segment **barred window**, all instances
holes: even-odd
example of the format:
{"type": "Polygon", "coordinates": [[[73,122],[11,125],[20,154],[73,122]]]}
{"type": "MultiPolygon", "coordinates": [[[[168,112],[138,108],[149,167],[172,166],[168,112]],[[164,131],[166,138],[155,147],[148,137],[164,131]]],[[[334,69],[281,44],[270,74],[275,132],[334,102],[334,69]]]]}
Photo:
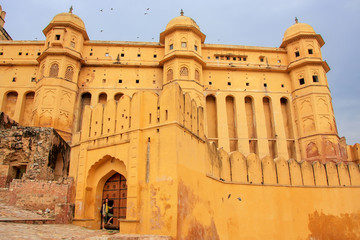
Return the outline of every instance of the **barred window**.
{"type": "Polygon", "coordinates": [[[56,77],[58,76],[59,68],[58,64],[54,63],[55,64],[52,64],[50,68],[50,72],[49,76],[52,77],[56,77]]]}
{"type": "Polygon", "coordinates": [[[188,76],[188,69],[186,67],[182,67],[180,70],[180,76],[188,76]]]}
{"type": "Polygon", "coordinates": [[[167,81],[169,81],[173,80],[173,70],[171,69],[169,69],[167,73],[167,81]]]}
{"type": "Polygon", "coordinates": [[[65,79],[71,81],[72,81],[74,72],[73,67],[69,66],[68,66],[65,73],[65,79]]]}
{"type": "Polygon", "coordinates": [[[198,81],[200,80],[200,75],[198,70],[195,70],[195,80],[198,81]]]}

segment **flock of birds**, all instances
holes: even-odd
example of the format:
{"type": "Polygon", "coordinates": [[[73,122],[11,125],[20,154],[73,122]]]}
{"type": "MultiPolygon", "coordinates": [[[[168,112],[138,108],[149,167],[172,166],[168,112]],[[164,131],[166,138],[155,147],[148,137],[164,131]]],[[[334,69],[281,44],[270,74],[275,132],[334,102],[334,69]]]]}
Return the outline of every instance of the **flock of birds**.
{"type": "MultiPolygon", "coordinates": [[[[150,8],[146,8],[146,11],[144,13],[145,16],[149,14],[150,12],[150,8]]],[[[101,9],[98,11],[103,12],[104,12],[104,9],[101,9]]],[[[110,11],[113,11],[114,9],[115,8],[110,8],[110,11]]],[[[101,34],[104,30],[100,30],[101,34]]],[[[151,39],[154,40],[154,37],[151,39]]],[[[136,38],[139,39],[139,37],[136,38]]]]}

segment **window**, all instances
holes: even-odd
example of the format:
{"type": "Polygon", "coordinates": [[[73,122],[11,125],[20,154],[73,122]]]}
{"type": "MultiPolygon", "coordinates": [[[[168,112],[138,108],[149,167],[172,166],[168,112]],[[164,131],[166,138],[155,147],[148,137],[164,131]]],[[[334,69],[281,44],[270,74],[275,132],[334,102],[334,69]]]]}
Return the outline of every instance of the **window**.
{"type": "Polygon", "coordinates": [[[246,85],[247,86],[251,85],[247,82],[246,85]]]}
{"type": "Polygon", "coordinates": [[[105,53],[105,56],[108,57],[109,55],[109,53],[105,53]]]}
{"type": "Polygon", "coordinates": [[[308,52],[311,56],[313,54],[313,50],[312,49],[308,49],[308,52]]]}
{"type": "Polygon", "coordinates": [[[262,84],[265,86],[263,87],[267,87],[267,83],[262,84]]]}
{"type": "Polygon", "coordinates": [[[122,83],[122,79],[120,79],[119,78],[118,83],[122,83]]]}
{"type": "Polygon", "coordinates": [[[281,87],[284,88],[284,84],[281,84],[281,87]]]}
{"type": "Polygon", "coordinates": [[[16,82],[16,77],[13,77],[12,82],[16,82]]]}
{"type": "Polygon", "coordinates": [[[243,61],[247,61],[247,58],[245,57],[244,56],[243,61]]]}
{"type": "Polygon", "coordinates": [[[50,72],[49,76],[52,77],[56,77],[58,76],[59,68],[58,64],[54,63],[55,64],[52,64],[50,68],[50,72]]]}
{"type": "Polygon", "coordinates": [[[139,80],[136,80],[137,85],[139,82],[139,80]]]}
{"type": "Polygon", "coordinates": [[[187,47],[187,43],[185,42],[181,42],[181,46],[182,48],[186,48],[187,47]]]}
{"type": "Polygon", "coordinates": [[[231,86],[231,82],[228,82],[227,85],[231,86]]]}
{"type": "Polygon", "coordinates": [[[65,79],[71,81],[72,81],[74,72],[73,69],[73,67],[69,66],[68,66],[65,73],[65,79]]]}
{"type": "Polygon", "coordinates": [[[241,61],[242,59],[240,56],[238,60],[241,61]]]}
{"type": "Polygon", "coordinates": [[[197,45],[194,45],[194,50],[197,51],[198,49],[197,45]]]}
{"type": "Polygon", "coordinates": [[[295,57],[299,57],[300,55],[299,51],[296,51],[295,53],[295,57]]]}
{"type": "Polygon", "coordinates": [[[3,55],[3,52],[0,52],[0,55],[3,55]]]}
{"type": "Polygon", "coordinates": [[[169,49],[172,50],[173,48],[173,44],[170,44],[169,49]]]}
{"type": "Polygon", "coordinates": [[[106,83],[106,79],[103,79],[102,82],[105,83],[106,83]]]}
{"type": "Polygon", "coordinates": [[[299,81],[300,86],[301,85],[305,84],[305,82],[304,78],[300,78],[299,81]]]}
{"type": "Polygon", "coordinates": [[[180,76],[188,76],[188,69],[186,67],[182,67],[180,70],[180,76]]]}
{"type": "Polygon", "coordinates": [[[42,54],[39,52],[36,54],[39,56],[42,54]]]}
{"type": "Polygon", "coordinates": [[[141,54],[137,54],[137,57],[141,57],[141,54]]]}
{"type": "Polygon", "coordinates": [[[19,52],[18,55],[22,55],[22,52],[19,52]]]}
{"type": "Polygon", "coordinates": [[[319,82],[318,76],[317,75],[313,75],[312,78],[313,78],[313,82],[319,82]]]}
{"type": "Polygon", "coordinates": [[[212,82],[210,80],[209,85],[212,85],[212,82]]]}
{"type": "Polygon", "coordinates": [[[169,81],[173,80],[173,70],[171,69],[169,69],[167,73],[167,81],[169,81]]]}
{"type": "Polygon", "coordinates": [[[92,56],[94,54],[92,52],[88,55],[92,56]]]}
{"type": "Polygon", "coordinates": [[[60,40],[60,35],[55,35],[55,40],[60,40]]]}
{"type": "Polygon", "coordinates": [[[31,80],[31,82],[36,82],[36,78],[34,77],[32,77],[31,80]]]}
{"type": "Polygon", "coordinates": [[[200,75],[198,70],[195,70],[195,80],[199,81],[200,79],[200,75]]]}
{"type": "Polygon", "coordinates": [[[121,57],[124,57],[126,55],[123,53],[121,53],[121,57]]]}
{"type": "Polygon", "coordinates": [[[157,55],[155,54],[152,56],[155,58],[157,58],[157,55]]]}
{"type": "Polygon", "coordinates": [[[219,56],[214,57],[218,60],[219,58],[219,56]]]}
{"type": "Polygon", "coordinates": [[[227,55],[226,60],[230,60],[230,57],[228,56],[227,55]]]}
{"type": "Polygon", "coordinates": [[[233,60],[236,61],[237,60],[236,57],[233,57],[233,60]]]}
{"type": "Polygon", "coordinates": [[[264,62],[264,57],[260,57],[260,62],[264,62]]]}

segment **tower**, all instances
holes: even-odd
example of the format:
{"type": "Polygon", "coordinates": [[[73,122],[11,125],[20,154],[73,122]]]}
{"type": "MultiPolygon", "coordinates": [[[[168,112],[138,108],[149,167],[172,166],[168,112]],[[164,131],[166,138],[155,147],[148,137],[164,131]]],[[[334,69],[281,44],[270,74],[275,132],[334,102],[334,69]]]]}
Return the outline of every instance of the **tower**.
{"type": "Polygon", "coordinates": [[[198,99],[202,94],[203,85],[202,74],[202,69],[205,63],[202,59],[202,43],[204,43],[206,36],[201,32],[199,27],[193,19],[184,15],[184,13],[181,9],[181,15],[172,19],[167,25],[165,31],[160,34],[160,43],[164,44],[164,57],[159,64],[163,66],[163,85],[168,84],[173,81],[178,82],[183,90],[190,93],[193,98],[198,99]]]}
{"type": "Polygon", "coordinates": [[[1,4],[0,6],[0,40],[12,40],[12,39],[8,33],[6,31],[4,27],[5,21],[6,12],[2,10],[1,4]]]}
{"type": "Polygon", "coordinates": [[[301,159],[309,161],[319,161],[323,162],[334,161],[336,162],[345,157],[346,153],[339,144],[339,140],[332,105],[330,91],[328,85],[326,74],[330,69],[326,61],[323,61],[320,48],[324,45],[324,41],[320,35],[316,33],[310,25],[303,23],[299,23],[296,18],[296,23],[290,27],[285,31],[281,47],[286,49],[289,63],[288,68],[291,81],[292,91],[293,107],[295,114],[295,121],[298,132],[298,137],[301,154],[301,159]]]}
{"type": "Polygon", "coordinates": [[[78,87],[78,75],[83,61],[82,54],[84,40],[89,40],[83,21],[77,16],[71,13],[71,8],[69,13],[61,13],[55,16],[47,27],[43,31],[46,37],[45,46],[45,50],[37,59],[40,65],[38,75],[38,80],[36,88],[33,118],[33,122],[34,126],[52,127],[56,129],[65,140],[70,141],[74,117],[75,104],[78,87]]]}

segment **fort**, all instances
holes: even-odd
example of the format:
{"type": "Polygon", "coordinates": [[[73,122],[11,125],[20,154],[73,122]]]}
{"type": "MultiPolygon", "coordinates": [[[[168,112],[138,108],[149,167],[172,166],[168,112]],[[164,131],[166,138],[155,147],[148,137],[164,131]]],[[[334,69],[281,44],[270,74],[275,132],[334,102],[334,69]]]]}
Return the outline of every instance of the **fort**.
{"type": "Polygon", "coordinates": [[[338,136],[326,74],[330,69],[320,54],[325,40],[309,25],[297,21],[285,31],[281,45],[277,48],[213,44],[205,43],[205,35],[195,21],[183,13],[169,21],[157,42],[101,41],[90,40],[83,21],[71,11],[57,14],[44,29],[45,41],[13,41],[4,28],[5,13],[1,8],[0,43],[0,104],[2,112],[0,126],[0,194],[2,201],[28,209],[48,208],[55,212],[55,221],[59,223],[69,222],[98,230],[103,220],[100,213],[105,198],[114,201],[114,218],[110,225],[123,233],[165,235],[175,239],[359,239],[360,197],[360,144],[347,145],[345,139],[338,136]]]}

